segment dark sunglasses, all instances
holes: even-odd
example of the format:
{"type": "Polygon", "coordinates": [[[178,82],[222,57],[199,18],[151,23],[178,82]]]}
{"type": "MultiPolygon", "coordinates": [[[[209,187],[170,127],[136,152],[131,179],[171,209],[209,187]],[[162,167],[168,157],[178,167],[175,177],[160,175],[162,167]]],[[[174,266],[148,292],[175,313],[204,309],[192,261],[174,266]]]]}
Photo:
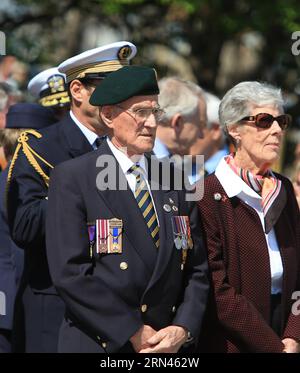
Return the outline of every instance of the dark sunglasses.
{"type": "Polygon", "coordinates": [[[292,120],[292,119],[291,115],[287,114],[285,114],[275,117],[270,114],[264,113],[259,113],[258,115],[245,117],[240,121],[254,121],[256,126],[260,128],[267,129],[271,127],[274,121],[278,121],[277,122],[282,130],[285,130],[290,124],[292,120]]]}

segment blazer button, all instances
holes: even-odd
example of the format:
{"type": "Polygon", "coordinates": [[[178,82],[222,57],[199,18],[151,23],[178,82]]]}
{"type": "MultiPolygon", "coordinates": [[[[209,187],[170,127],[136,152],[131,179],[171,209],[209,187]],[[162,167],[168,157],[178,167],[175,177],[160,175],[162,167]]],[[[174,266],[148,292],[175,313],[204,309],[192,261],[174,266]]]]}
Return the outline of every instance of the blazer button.
{"type": "Polygon", "coordinates": [[[120,269],[123,270],[127,270],[128,266],[129,265],[125,262],[121,262],[120,265],[120,269]]]}
{"type": "Polygon", "coordinates": [[[141,310],[144,314],[147,310],[148,306],[145,304],[144,303],[141,307],[141,310]]]}
{"type": "Polygon", "coordinates": [[[175,313],[176,311],[176,306],[173,306],[172,308],[172,312],[175,313]]]}
{"type": "Polygon", "coordinates": [[[101,344],[102,348],[106,349],[107,345],[108,344],[104,342],[102,343],[101,344]]]}

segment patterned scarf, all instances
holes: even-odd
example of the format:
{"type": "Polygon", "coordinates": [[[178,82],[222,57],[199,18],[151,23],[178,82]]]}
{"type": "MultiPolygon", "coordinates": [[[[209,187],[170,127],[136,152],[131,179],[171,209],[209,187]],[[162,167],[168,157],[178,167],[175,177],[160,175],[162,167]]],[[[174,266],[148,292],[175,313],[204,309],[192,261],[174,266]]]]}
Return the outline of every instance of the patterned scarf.
{"type": "Polygon", "coordinates": [[[281,181],[275,176],[271,170],[267,170],[264,175],[254,175],[249,171],[238,167],[235,163],[233,153],[225,157],[225,161],[236,174],[251,188],[262,197],[261,203],[263,211],[265,223],[265,233],[268,234],[276,223],[286,203],[287,198],[285,189],[281,181]]]}

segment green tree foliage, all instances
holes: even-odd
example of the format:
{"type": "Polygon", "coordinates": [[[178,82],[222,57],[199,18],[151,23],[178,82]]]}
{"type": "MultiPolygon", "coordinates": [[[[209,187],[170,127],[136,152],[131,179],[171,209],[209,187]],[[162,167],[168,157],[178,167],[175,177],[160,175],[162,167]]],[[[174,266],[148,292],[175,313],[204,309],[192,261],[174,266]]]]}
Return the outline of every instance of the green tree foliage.
{"type": "MultiPolygon", "coordinates": [[[[294,31],[300,30],[300,0],[294,0],[167,0],[10,0],[17,5],[15,12],[1,12],[0,17],[0,30],[6,32],[8,43],[8,52],[17,56],[32,66],[47,65],[54,65],[86,48],[83,44],[83,34],[90,20],[102,27],[106,26],[119,31],[119,35],[134,42],[139,47],[136,62],[156,66],[160,75],[175,74],[198,81],[202,86],[221,95],[236,82],[247,79],[255,79],[269,81],[282,87],[290,92],[300,91],[299,74],[299,57],[293,55],[291,51],[293,41],[290,37],[294,31]]],[[[300,115],[296,105],[293,114],[300,115]]]]}

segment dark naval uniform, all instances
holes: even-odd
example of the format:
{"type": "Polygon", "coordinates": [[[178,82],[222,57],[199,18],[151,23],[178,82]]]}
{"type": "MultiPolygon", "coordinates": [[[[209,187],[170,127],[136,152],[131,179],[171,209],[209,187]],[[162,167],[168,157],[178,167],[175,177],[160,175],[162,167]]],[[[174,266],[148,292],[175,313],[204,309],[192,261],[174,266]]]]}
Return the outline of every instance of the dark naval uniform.
{"type": "Polygon", "coordinates": [[[59,352],[92,352],[97,353],[134,352],[129,339],[145,323],[158,330],[172,324],[185,327],[196,337],[199,333],[205,307],[208,288],[206,255],[202,244],[198,213],[195,203],[185,201],[185,192],[173,190],[151,190],[159,219],[159,248],[156,247],[132,192],[127,184],[124,173],[117,168],[118,181],[127,186],[127,190],[98,190],[95,182],[100,169],[96,167],[97,158],[101,155],[114,156],[105,140],[98,150],[60,165],[52,172],[49,194],[47,221],[47,251],[50,271],[55,286],[66,304],[66,316],[60,331],[59,352]],[[119,253],[108,253],[107,236],[102,236],[103,251],[97,254],[90,228],[97,222],[114,222],[114,218],[121,220],[124,227],[116,228],[115,237],[118,242],[119,253]],[[175,236],[171,218],[188,216],[190,223],[189,237],[193,241],[190,249],[185,252],[174,244],[175,236]]]}
{"type": "Polygon", "coordinates": [[[15,299],[23,268],[23,251],[15,245],[10,236],[7,222],[7,218],[5,202],[5,194],[8,169],[6,168],[0,175],[0,291],[1,295],[5,301],[3,305],[5,307],[0,307],[0,353],[11,352],[10,335],[12,329],[13,323],[14,307],[15,299]]]}
{"type": "Polygon", "coordinates": [[[20,311],[24,307],[25,347],[25,352],[56,352],[59,327],[62,321],[64,312],[64,305],[52,284],[48,268],[45,243],[45,219],[47,206],[49,175],[53,167],[66,160],[76,157],[93,150],[92,146],[68,114],[59,122],[38,132],[42,137],[38,138],[32,135],[23,136],[23,145],[13,166],[11,179],[9,183],[8,194],[8,219],[12,237],[15,242],[25,250],[25,269],[21,285],[21,291],[16,304],[17,320],[15,333],[16,340],[20,339],[20,333],[22,326],[20,320],[20,311]],[[32,156],[37,162],[32,162],[32,156]],[[25,155],[23,149],[27,150],[25,155]],[[30,149],[34,150],[34,154],[30,149]]]}
{"type": "MultiPolygon", "coordinates": [[[[15,245],[10,235],[7,218],[6,201],[6,183],[9,176],[9,166],[0,174],[0,290],[5,296],[5,305],[4,314],[0,310],[0,352],[10,352],[12,347],[11,338],[13,326],[14,306],[17,292],[19,288],[20,280],[23,271],[24,251],[15,245]]],[[[40,130],[53,124],[57,121],[52,110],[35,103],[18,103],[10,106],[6,118],[6,126],[3,130],[3,145],[5,149],[5,154],[9,162],[13,156],[13,145],[10,141],[25,129],[31,131],[40,130]]],[[[22,333],[19,333],[17,341],[22,344],[22,333]]],[[[17,144],[17,148],[20,148],[20,144],[17,144]]]]}

